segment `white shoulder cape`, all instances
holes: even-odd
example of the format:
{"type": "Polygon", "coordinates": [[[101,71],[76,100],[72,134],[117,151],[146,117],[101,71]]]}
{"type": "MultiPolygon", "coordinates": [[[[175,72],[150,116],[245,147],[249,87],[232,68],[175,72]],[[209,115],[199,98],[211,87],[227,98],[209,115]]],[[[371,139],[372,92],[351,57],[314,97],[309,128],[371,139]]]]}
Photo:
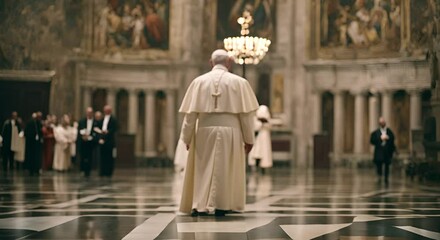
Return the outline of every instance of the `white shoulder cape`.
{"type": "Polygon", "coordinates": [[[222,113],[248,113],[257,110],[259,106],[255,95],[247,80],[237,75],[228,72],[226,68],[220,65],[216,65],[213,70],[203,75],[198,77],[192,82],[188,88],[179,110],[182,113],[213,113],[217,112],[222,113]],[[212,95],[216,92],[214,84],[217,80],[219,84],[217,91],[221,94],[217,99],[217,109],[215,102],[217,98],[212,95]]]}

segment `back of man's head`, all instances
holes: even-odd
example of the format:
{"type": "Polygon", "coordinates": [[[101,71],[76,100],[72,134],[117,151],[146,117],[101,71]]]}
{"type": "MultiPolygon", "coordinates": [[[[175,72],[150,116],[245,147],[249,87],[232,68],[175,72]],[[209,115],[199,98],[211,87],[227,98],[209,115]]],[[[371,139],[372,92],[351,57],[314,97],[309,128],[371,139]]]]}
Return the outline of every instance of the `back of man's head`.
{"type": "Polygon", "coordinates": [[[214,51],[211,56],[211,61],[213,65],[221,64],[226,65],[228,60],[229,60],[229,56],[227,52],[228,51],[226,51],[222,49],[218,49],[214,51]]]}

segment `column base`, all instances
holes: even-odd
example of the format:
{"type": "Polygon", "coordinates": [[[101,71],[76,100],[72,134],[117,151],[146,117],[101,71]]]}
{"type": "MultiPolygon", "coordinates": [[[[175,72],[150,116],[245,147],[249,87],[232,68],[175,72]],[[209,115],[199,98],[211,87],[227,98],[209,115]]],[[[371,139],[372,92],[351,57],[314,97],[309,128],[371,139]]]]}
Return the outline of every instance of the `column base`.
{"type": "Polygon", "coordinates": [[[146,151],[144,154],[144,156],[148,158],[149,157],[156,157],[157,156],[157,152],[155,151],[146,151]]]}

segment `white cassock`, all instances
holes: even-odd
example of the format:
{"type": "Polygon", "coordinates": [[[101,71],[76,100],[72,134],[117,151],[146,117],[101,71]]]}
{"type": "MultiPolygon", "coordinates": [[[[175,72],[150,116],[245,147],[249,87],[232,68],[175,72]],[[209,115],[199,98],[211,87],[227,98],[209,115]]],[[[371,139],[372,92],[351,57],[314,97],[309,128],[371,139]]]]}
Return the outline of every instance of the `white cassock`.
{"type": "Polygon", "coordinates": [[[75,141],[76,137],[76,132],[74,128],[69,126],[65,127],[61,126],[54,127],[54,136],[55,140],[54,155],[53,170],[66,170],[70,168],[71,164],[71,143],[75,141]]]}
{"type": "Polygon", "coordinates": [[[248,156],[248,163],[251,167],[256,165],[256,159],[260,159],[260,164],[258,165],[262,168],[269,168],[273,166],[272,152],[271,131],[271,125],[270,121],[271,117],[268,107],[262,104],[257,111],[255,121],[255,130],[259,132],[256,138],[254,146],[248,156]],[[268,122],[264,123],[257,119],[266,119],[268,122]]]}
{"type": "Polygon", "coordinates": [[[253,144],[254,140],[253,120],[255,112],[258,108],[258,103],[254,93],[247,80],[229,72],[223,65],[216,65],[211,71],[195,79],[188,88],[179,111],[185,114],[181,132],[181,138],[185,144],[190,144],[180,208],[182,213],[190,213],[193,208],[201,212],[211,211],[215,209],[239,211],[244,211],[246,191],[245,165],[246,161],[245,156],[244,143],[253,144]]]}

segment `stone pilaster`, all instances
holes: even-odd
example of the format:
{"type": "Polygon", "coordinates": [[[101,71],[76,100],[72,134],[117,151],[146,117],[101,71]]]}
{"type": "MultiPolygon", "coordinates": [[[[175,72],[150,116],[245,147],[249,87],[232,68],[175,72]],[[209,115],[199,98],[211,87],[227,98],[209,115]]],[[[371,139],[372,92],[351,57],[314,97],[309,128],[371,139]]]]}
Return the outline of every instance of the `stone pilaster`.
{"type": "Polygon", "coordinates": [[[366,92],[359,91],[354,93],[355,95],[355,99],[354,120],[354,153],[355,153],[359,154],[364,153],[364,142],[363,140],[365,136],[364,133],[366,105],[366,92]]]}
{"type": "Polygon", "coordinates": [[[342,91],[334,91],[334,127],[333,152],[333,164],[338,165],[340,162],[341,154],[343,153],[344,139],[344,95],[342,91]]]}
{"type": "Polygon", "coordinates": [[[156,91],[154,90],[147,90],[145,93],[145,105],[146,109],[145,122],[144,127],[145,125],[145,130],[146,156],[148,157],[152,157],[156,155],[156,142],[155,135],[156,131],[155,127],[155,97],[156,91]]]}
{"type": "Polygon", "coordinates": [[[176,99],[175,94],[176,96],[176,91],[171,89],[166,91],[166,107],[167,117],[166,121],[167,143],[167,153],[168,157],[173,158],[175,153],[175,149],[177,144],[176,135],[176,99]]]}

